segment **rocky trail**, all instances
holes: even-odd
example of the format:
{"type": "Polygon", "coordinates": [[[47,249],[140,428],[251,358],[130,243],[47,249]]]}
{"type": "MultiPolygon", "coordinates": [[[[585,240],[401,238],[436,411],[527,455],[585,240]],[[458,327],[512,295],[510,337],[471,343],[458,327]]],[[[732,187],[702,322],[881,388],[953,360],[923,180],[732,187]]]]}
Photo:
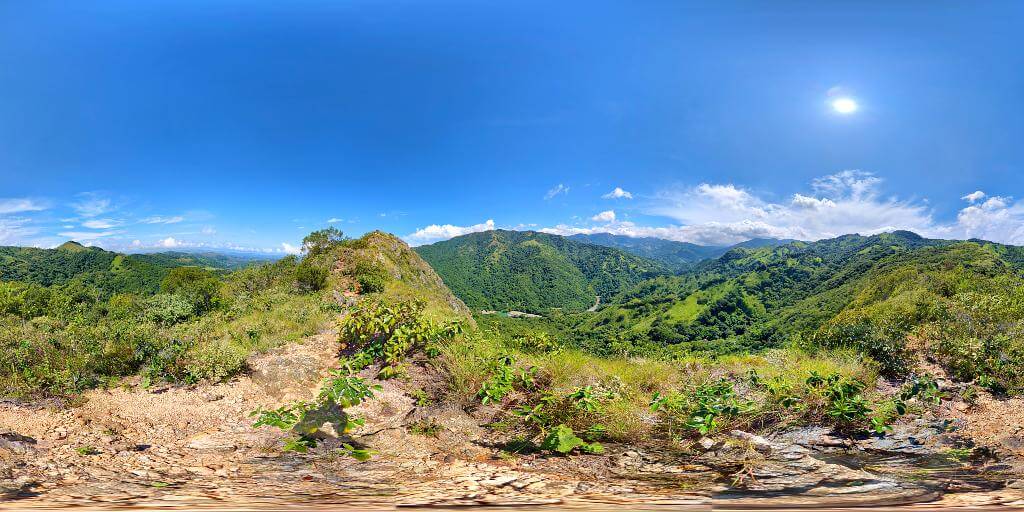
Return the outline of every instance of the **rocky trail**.
{"type": "Polygon", "coordinates": [[[908,506],[916,508],[1024,506],[1024,487],[1017,479],[1020,402],[982,398],[971,410],[953,403],[938,414],[901,425],[889,436],[856,440],[835,438],[823,429],[807,428],[781,432],[767,438],[736,431],[696,443],[686,457],[614,445],[602,456],[547,457],[538,455],[504,457],[490,446],[479,423],[457,407],[441,405],[417,407],[399,382],[387,381],[375,398],[352,411],[368,421],[353,437],[377,453],[366,463],[333,454],[341,441],[331,437],[308,454],[281,453],[281,431],[253,427],[250,411],[308,397],[337,361],[335,335],[327,332],[250,359],[250,373],[229,383],[143,389],[134,381],[121,388],[89,391],[74,407],[51,403],[0,403],[0,509],[99,508],[254,509],[387,509],[413,507],[515,506],[525,508],[643,509],[785,507],[908,506]],[[957,458],[936,456],[944,449],[970,445],[967,435],[999,447],[998,454],[957,458]],[[412,434],[407,426],[429,416],[442,427],[436,437],[412,434]]]}

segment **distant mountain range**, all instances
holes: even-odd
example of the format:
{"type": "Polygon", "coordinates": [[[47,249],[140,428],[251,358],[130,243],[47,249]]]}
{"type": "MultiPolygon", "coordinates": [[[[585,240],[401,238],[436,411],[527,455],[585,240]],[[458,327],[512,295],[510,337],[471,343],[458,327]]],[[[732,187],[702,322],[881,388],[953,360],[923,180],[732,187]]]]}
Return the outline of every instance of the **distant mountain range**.
{"type": "Polygon", "coordinates": [[[580,234],[570,236],[569,238],[591,244],[621,249],[632,254],[657,261],[669,269],[676,272],[689,268],[694,264],[704,260],[718,258],[733,248],[748,248],[773,247],[787,244],[795,240],[761,238],[749,240],[732,246],[704,246],[691,243],[674,241],[651,237],[634,237],[604,233],[580,234]]]}
{"type": "Polygon", "coordinates": [[[159,286],[160,281],[170,268],[185,266],[196,266],[223,271],[235,270],[270,258],[260,259],[250,255],[231,255],[212,253],[193,254],[182,252],[166,252],[129,255],[105,250],[97,247],[86,247],[71,240],[54,249],[45,249],[29,247],[0,246],[0,281],[20,281],[45,286],[58,285],[77,280],[103,290],[127,290],[135,292],[154,292],[159,286]]]}

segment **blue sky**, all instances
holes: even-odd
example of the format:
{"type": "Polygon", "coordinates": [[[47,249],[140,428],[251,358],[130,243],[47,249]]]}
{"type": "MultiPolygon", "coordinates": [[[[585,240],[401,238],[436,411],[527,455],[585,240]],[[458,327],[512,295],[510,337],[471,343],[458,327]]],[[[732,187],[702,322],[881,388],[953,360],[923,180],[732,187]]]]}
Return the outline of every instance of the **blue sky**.
{"type": "Polygon", "coordinates": [[[542,229],[559,233],[605,231],[717,244],[758,236],[812,238],[904,228],[933,236],[1024,243],[1024,203],[1019,203],[1024,143],[1024,5],[1020,2],[681,2],[259,2],[175,1],[7,2],[0,4],[0,244],[52,246],[71,239],[115,249],[194,248],[247,248],[281,252],[294,249],[308,231],[333,224],[354,236],[372,229],[391,231],[416,244],[492,227],[542,229]],[[841,115],[830,104],[840,97],[857,101],[858,111],[841,115]]]}

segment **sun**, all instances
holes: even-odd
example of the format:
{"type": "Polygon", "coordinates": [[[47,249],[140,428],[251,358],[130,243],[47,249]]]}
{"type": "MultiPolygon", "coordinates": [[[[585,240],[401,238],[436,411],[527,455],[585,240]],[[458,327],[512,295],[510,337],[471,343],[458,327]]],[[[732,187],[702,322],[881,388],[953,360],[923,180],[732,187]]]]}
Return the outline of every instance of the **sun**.
{"type": "Polygon", "coordinates": [[[857,103],[851,98],[844,97],[842,98],[838,98],[832,101],[832,106],[835,111],[841,114],[850,114],[854,112],[858,109],[857,103]]]}

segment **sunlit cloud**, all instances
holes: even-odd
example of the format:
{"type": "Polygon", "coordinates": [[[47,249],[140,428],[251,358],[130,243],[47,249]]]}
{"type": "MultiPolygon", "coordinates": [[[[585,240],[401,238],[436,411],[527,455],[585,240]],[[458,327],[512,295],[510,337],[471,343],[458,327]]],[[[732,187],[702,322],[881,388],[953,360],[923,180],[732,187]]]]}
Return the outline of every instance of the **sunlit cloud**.
{"type": "Polygon", "coordinates": [[[440,225],[434,224],[419,229],[403,238],[411,245],[420,245],[448,239],[466,234],[491,230],[495,229],[495,223],[491,218],[483,223],[469,226],[458,226],[450,224],[440,225]]]}
{"type": "Polygon", "coordinates": [[[980,190],[962,196],[969,205],[959,211],[955,221],[937,222],[926,202],[887,197],[881,194],[882,179],[870,173],[859,171],[845,171],[812,180],[810,193],[793,193],[787,201],[772,201],[752,191],[736,185],[706,183],[687,188],[676,188],[662,191],[641,208],[644,214],[671,219],[675,224],[664,226],[647,226],[595,217],[590,220],[604,224],[588,226],[561,224],[541,230],[546,232],[567,235],[575,234],[610,233],[636,237],[654,237],[710,245],[728,245],[754,238],[774,238],[815,240],[853,233],[867,235],[896,230],[910,230],[925,236],[955,239],[979,238],[1002,243],[1024,244],[1024,204],[1003,196],[990,196],[980,190]]]}
{"type": "Polygon", "coordinates": [[[608,193],[601,196],[604,199],[617,199],[621,198],[628,199],[633,199],[633,196],[630,192],[626,191],[619,187],[615,187],[612,191],[608,193]]]}
{"type": "Polygon", "coordinates": [[[612,210],[608,210],[599,213],[590,218],[593,221],[600,222],[604,222],[608,223],[616,221],[616,213],[612,210]]]}

